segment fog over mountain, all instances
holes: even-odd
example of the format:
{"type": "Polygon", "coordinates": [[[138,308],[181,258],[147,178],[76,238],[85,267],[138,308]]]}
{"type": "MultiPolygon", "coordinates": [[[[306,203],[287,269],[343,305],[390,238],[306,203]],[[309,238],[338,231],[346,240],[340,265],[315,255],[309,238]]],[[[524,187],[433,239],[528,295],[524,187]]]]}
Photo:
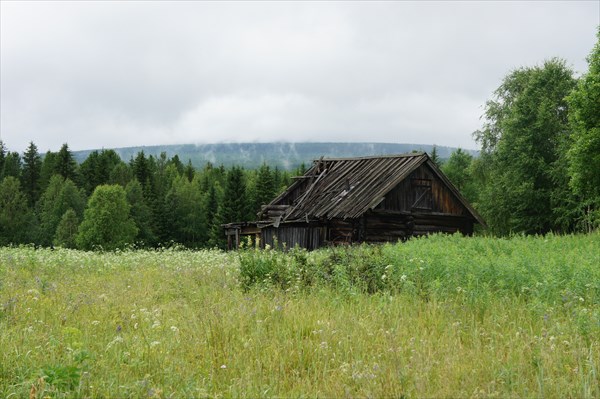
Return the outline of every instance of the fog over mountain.
{"type": "MultiPolygon", "coordinates": [[[[376,143],[289,143],[276,142],[272,143],[227,143],[194,145],[194,144],[118,148],[114,149],[126,163],[142,150],[147,155],[159,156],[164,151],[169,158],[177,155],[182,162],[187,163],[190,159],[194,167],[201,169],[208,161],[217,166],[222,165],[226,166],[237,165],[247,168],[256,168],[264,162],[273,167],[277,167],[288,170],[296,168],[303,163],[307,165],[313,160],[322,157],[351,157],[408,153],[414,151],[424,151],[431,153],[434,145],[422,144],[376,143]]],[[[436,146],[436,151],[441,158],[447,158],[457,148],[441,146],[436,146]]],[[[76,159],[82,163],[92,150],[74,152],[76,159]]],[[[470,154],[477,155],[476,151],[470,150],[470,154]]]]}

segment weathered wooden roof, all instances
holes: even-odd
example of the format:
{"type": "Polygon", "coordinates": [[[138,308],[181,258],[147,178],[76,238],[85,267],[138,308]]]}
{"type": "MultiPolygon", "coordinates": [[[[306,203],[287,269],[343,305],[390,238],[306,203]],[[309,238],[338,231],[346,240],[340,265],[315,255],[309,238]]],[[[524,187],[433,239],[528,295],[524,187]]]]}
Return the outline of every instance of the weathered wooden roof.
{"type": "Polygon", "coordinates": [[[263,214],[275,212],[278,216],[275,224],[286,221],[343,218],[357,218],[383,201],[385,196],[389,192],[421,165],[427,163],[479,223],[484,224],[483,220],[433,162],[426,153],[413,153],[411,154],[347,158],[332,158],[315,160],[311,168],[294,182],[287,190],[263,208],[263,214]],[[291,202],[289,196],[302,186],[306,185],[299,197],[291,202]]]}

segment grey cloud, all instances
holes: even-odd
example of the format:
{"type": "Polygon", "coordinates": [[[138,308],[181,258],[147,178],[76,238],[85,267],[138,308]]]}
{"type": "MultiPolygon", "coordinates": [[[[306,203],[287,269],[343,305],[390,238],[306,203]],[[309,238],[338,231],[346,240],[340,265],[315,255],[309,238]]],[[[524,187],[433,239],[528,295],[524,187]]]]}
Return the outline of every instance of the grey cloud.
{"type": "Polygon", "coordinates": [[[56,149],[65,141],[75,149],[192,142],[285,140],[426,142],[474,148],[471,134],[480,124],[481,107],[510,69],[538,63],[555,55],[566,59],[579,73],[586,68],[585,58],[594,43],[600,5],[594,2],[380,2],[285,3],[125,2],[1,2],[0,131],[9,148],[23,150],[31,139],[43,150],[56,149]]]}

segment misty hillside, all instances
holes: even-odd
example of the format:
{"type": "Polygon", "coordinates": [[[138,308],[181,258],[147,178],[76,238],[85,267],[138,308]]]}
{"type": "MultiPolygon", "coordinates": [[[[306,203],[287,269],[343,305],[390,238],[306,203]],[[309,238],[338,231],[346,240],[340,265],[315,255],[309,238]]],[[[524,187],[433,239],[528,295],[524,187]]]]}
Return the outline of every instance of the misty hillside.
{"type": "MultiPolygon", "coordinates": [[[[218,165],[230,166],[237,165],[247,168],[256,168],[264,162],[271,166],[289,170],[297,167],[303,163],[308,164],[313,160],[322,157],[345,157],[379,155],[398,154],[414,151],[424,151],[431,153],[432,145],[384,143],[280,143],[237,143],[168,145],[119,148],[114,149],[126,163],[139,152],[143,150],[146,155],[159,156],[161,152],[165,152],[169,158],[177,154],[182,162],[187,163],[190,159],[195,168],[201,168],[208,162],[218,165]]],[[[457,148],[436,146],[440,158],[447,158],[457,148]]],[[[78,162],[84,161],[92,150],[75,151],[74,154],[78,162]]],[[[476,155],[476,151],[468,150],[471,154],[476,155]]]]}

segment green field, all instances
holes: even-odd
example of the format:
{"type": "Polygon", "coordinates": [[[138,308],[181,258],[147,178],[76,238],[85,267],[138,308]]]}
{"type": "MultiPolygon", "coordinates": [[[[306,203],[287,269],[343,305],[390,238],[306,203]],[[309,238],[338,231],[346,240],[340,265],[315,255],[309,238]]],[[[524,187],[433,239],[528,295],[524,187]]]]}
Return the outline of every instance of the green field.
{"type": "Polygon", "coordinates": [[[337,397],[600,397],[600,234],[582,236],[515,237],[508,239],[437,236],[396,245],[345,247],[311,252],[295,250],[287,252],[246,250],[241,252],[167,250],[97,253],[58,249],[0,248],[0,397],[337,397]]]}

